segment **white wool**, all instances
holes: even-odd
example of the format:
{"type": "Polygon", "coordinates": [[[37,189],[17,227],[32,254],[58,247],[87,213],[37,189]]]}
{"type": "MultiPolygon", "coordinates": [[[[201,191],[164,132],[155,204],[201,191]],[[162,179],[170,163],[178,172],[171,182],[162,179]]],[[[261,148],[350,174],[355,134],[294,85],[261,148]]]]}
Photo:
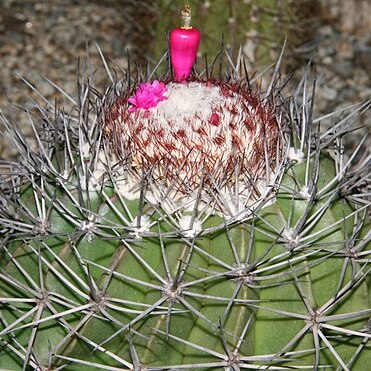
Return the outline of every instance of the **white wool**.
{"type": "Polygon", "coordinates": [[[183,232],[183,236],[190,238],[193,237],[202,231],[202,222],[197,218],[193,218],[193,221],[191,215],[182,215],[179,221],[179,226],[180,228],[183,232]]]}
{"type": "Polygon", "coordinates": [[[224,98],[220,93],[219,88],[215,86],[209,87],[199,83],[193,82],[187,84],[171,83],[167,85],[168,91],[168,99],[161,102],[153,109],[151,111],[163,119],[159,122],[163,122],[165,127],[169,121],[183,123],[185,119],[192,117],[197,113],[203,119],[208,120],[212,112],[212,108],[223,103],[224,98]]]}
{"type": "MultiPolygon", "coordinates": [[[[168,84],[167,99],[158,103],[156,107],[150,109],[150,116],[147,121],[149,126],[155,126],[163,128],[167,132],[171,131],[174,132],[180,129],[185,130],[192,139],[197,141],[198,136],[193,130],[201,126],[206,130],[210,139],[223,132],[228,137],[230,131],[226,129],[232,120],[230,112],[223,108],[227,106],[236,106],[237,95],[230,97],[223,96],[218,86],[210,86],[197,82],[191,82],[186,84],[172,83],[168,84]],[[220,114],[220,126],[208,125],[204,123],[209,121],[213,113],[220,114]],[[219,111],[223,107],[222,113],[219,111]]],[[[238,116],[242,116],[242,109],[237,104],[238,116]]],[[[251,107],[250,113],[254,109],[251,107]]]]}
{"type": "Polygon", "coordinates": [[[311,197],[311,193],[309,192],[309,188],[307,186],[303,186],[300,191],[299,194],[300,192],[300,194],[304,199],[309,201],[311,197]]]}
{"type": "Polygon", "coordinates": [[[296,233],[295,229],[290,227],[286,227],[284,230],[283,229],[282,236],[289,244],[297,246],[300,242],[300,236],[298,235],[296,235],[296,233]]]}
{"type": "Polygon", "coordinates": [[[151,223],[149,216],[145,215],[141,215],[139,222],[139,226],[138,224],[138,220],[136,219],[133,220],[132,225],[131,224],[132,230],[131,235],[136,239],[141,239],[143,234],[147,233],[150,231],[151,223]]]}
{"type": "Polygon", "coordinates": [[[118,192],[128,200],[134,200],[139,199],[140,195],[140,188],[138,187],[138,183],[133,181],[133,179],[130,181],[125,179],[123,180],[120,179],[116,181],[116,187],[118,192]]]}
{"type": "Polygon", "coordinates": [[[290,161],[294,161],[300,163],[304,161],[305,160],[305,156],[303,152],[299,149],[292,147],[290,147],[288,151],[288,157],[290,161]]]}
{"type": "MultiPolygon", "coordinates": [[[[164,149],[160,147],[153,135],[161,130],[165,133],[163,141],[171,142],[177,149],[180,161],[184,160],[183,156],[187,156],[189,163],[200,161],[199,151],[188,152],[189,148],[184,148],[184,143],[180,140],[174,140],[180,130],[184,132],[188,141],[193,148],[204,147],[204,153],[213,153],[213,157],[223,162],[229,154],[233,153],[235,144],[233,135],[238,136],[244,145],[244,154],[247,158],[253,147],[253,139],[250,132],[245,127],[244,120],[253,115],[254,107],[242,105],[240,95],[231,91],[228,97],[224,96],[218,86],[209,86],[196,81],[188,83],[171,83],[167,85],[167,90],[168,99],[159,102],[157,106],[147,110],[140,110],[135,117],[134,121],[122,123],[135,133],[139,121],[142,126],[139,132],[135,134],[138,140],[146,144],[145,151],[149,157],[164,153],[164,149]],[[209,122],[214,113],[219,120],[217,126],[209,122]],[[213,140],[222,137],[222,144],[215,144],[213,140]],[[231,122],[235,125],[235,130],[230,129],[231,122]],[[206,135],[199,133],[200,128],[206,135]],[[230,110],[234,107],[233,112],[230,110]]],[[[133,158],[134,162],[138,160],[138,166],[140,166],[141,154],[138,159],[134,154],[133,158]]],[[[176,157],[176,150],[171,154],[176,157]]],[[[184,173],[189,172],[184,166],[184,173]]],[[[255,135],[260,134],[256,131],[255,135]]]]}

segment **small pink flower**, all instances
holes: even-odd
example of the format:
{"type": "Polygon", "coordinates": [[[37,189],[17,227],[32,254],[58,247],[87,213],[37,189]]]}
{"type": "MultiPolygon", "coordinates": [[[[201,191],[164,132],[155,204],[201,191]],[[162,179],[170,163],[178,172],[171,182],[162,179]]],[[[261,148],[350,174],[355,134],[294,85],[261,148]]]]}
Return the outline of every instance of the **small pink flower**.
{"type": "Polygon", "coordinates": [[[159,80],[154,80],[153,83],[143,83],[139,85],[134,96],[128,99],[128,102],[132,104],[132,107],[129,108],[129,112],[133,112],[140,108],[144,109],[148,109],[156,106],[159,102],[167,99],[168,98],[165,94],[167,91],[167,86],[162,82],[157,81],[159,80]]]}

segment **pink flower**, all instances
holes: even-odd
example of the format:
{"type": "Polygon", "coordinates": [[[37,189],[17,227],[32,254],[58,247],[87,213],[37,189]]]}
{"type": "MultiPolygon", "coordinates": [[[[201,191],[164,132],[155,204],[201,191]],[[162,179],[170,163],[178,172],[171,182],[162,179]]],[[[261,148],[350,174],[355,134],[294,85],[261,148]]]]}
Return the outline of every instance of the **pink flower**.
{"type": "Polygon", "coordinates": [[[157,81],[159,80],[154,80],[153,83],[143,83],[139,85],[134,96],[128,99],[128,102],[132,104],[132,107],[129,108],[129,112],[133,112],[140,108],[144,109],[148,109],[156,106],[159,102],[167,99],[168,98],[165,94],[167,91],[167,86],[162,82],[157,81]]]}

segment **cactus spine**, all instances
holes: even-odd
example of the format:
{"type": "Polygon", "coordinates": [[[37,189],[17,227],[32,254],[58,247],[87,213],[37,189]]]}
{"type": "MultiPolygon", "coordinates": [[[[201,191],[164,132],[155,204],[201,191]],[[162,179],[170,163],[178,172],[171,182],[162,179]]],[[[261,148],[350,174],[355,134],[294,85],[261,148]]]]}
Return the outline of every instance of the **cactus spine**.
{"type": "MultiPolygon", "coordinates": [[[[129,111],[129,100],[138,88],[129,75],[100,95],[92,83],[80,84],[75,112],[68,114],[48,104],[38,112],[44,129],[35,133],[38,149],[30,148],[15,124],[3,117],[7,135],[18,149],[22,161],[2,164],[0,210],[1,229],[0,264],[0,369],[70,370],[257,369],[310,369],[331,368],[361,370],[370,362],[370,256],[369,191],[370,157],[365,156],[352,168],[352,158],[345,160],[341,142],[349,124],[368,104],[361,105],[325,133],[313,132],[313,127],[320,119],[312,119],[312,92],[308,92],[306,76],[294,95],[288,99],[281,97],[274,69],[270,88],[264,94],[255,90],[253,80],[247,84],[239,60],[231,75],[217,81],[200,75],[182,84],[182,94],[196,86],[206,107],[193,106],[185,99],[178,103],[176,114],[189,124],[197,134],[181,133],[175,121],[160,110],[171,98],[159,103],[157,109],[129,111]],[[217,126],[230,141],[208,141],[217,126]],[[148,122],[157,130],[144,133],[143,128],[148,122]],[[215,150],[229,147],[225,158],[223,151],[216,157],[215,150]],[[184,137],[194,145],[186,151],[184,137]]],[[[163,82],[173,95],[179,84],[165,78],[163,82]]]]}

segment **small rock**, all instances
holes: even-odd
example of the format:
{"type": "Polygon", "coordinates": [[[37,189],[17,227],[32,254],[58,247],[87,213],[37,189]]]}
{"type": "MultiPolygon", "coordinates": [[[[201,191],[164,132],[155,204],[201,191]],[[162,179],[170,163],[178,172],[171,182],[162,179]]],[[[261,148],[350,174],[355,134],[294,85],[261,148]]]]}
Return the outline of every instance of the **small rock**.
{"type": "Polygon", "coordinates": [[[371,88],[365,88],[361,90],[360,89],[359,96],[362,100],[367,100],[371,99],[371,88]]]}
{"type": "Polygon", "coordinates": [[[333,58],[331,56],[327,56],[323,58],[322,63],[326,65],[331,65],[333,62],[333,58]]]}
{"type": "Polygon", "coordinates": [[[352,59],[354,56],[354,52],[353,47],[349,41],[346,41],[344,40],[340,42],[338,48],[338,54],[339,58],[346,59],[352,59]]]}
{"type": "Polygon", "coordinates": [[[348,78],[352,73],[354,69],[354,64],[351,62],[353,61],[345,60],[340,60],[335,62],[332,67],[332,71],[337,75],[343,78],[348,78]]]}
{"type": "Polygon", "coordinates": [[[326,25],[319,27],[318,32],[319,35],[324,36],[328,36],[333,35],[334,31],[332,26],[330,25],[326,25]]]}
{"type": "Polygon", "coordinates": [[[321,97],[329,101],[333,101],[336,97],[337,96],[337,92],[335,89],[325,86],[319,90],[319,93],[321,97]]]}

